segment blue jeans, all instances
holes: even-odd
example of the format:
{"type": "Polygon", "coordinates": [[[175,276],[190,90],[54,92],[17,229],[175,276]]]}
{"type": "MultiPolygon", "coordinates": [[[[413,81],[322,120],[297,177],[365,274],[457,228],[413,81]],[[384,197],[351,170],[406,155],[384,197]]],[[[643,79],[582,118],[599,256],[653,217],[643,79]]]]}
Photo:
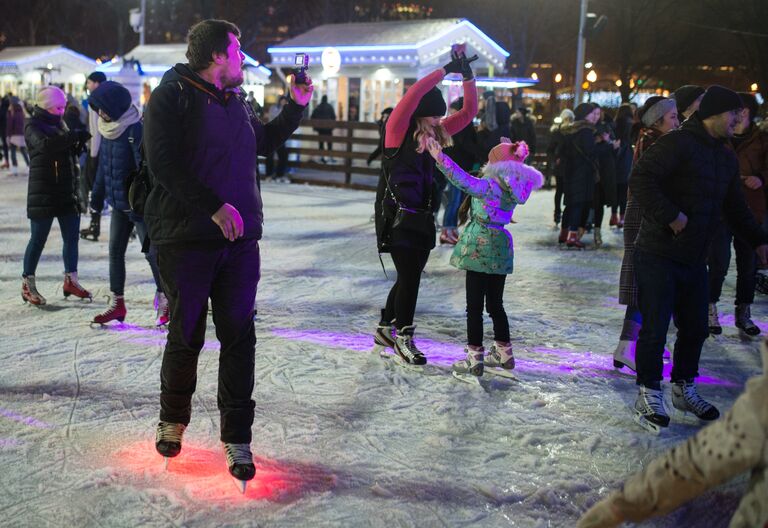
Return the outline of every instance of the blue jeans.
{"type": "Polygon", "coordinates": [[[443,228],[456,228],[458,224],[458,211],[463,199],[463,192],[451,184],[448,195],[448,200],[445,206],[443,221],[443,228]]]}
{"type": "MultiPolygon", "coordinates": [[[[125,256],[132,229],[135,225],[139,240],[143,244],[147,236],[147,228],[141,217],[129,212],[113,209],[110,225],[109,260],[110,290],[116,295],[123,295],[124,291],[126,276],[125,256]]],[[[151,245],[149,251],[145,256],[150,266],[155,283],[157,291],[162,292],[162,288],[157,263],[157,252],[155,247],[151,245]]]]}
{"type": "Polygon", "coordinates": [[[663,353],[670,321],[673,315],[678,330],[674,350],[674,362],[670,381],[691,380],[698,376],[698,367],[702,346],[708,335],[708,289],[707,270],[704,262],[688,265],[636,249],[634,254],[636,279],[638,287],[638,306],[642,315],[642,326],[636,348],[637,384],[658,390],[662,379],[663,353]]]}
{"type": "MultiPolygon", "coordinates": [[[[36,270],[52,225],[54,217],[35,219],[30,220],[31,228],[31,236],[26,249],[23,262],[23,276],[35,275],[36,270]]],[[[79,213],[57,217],[63,241],[63,249],[62,254],[66,273],[77,272],[80,217],[79,213]]]]}

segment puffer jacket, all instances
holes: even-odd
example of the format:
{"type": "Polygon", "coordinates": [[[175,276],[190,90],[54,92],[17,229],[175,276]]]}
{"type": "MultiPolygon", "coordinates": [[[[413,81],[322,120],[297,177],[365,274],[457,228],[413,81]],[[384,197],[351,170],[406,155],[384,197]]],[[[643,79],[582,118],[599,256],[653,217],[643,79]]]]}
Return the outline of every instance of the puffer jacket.
{"type": "Polygon", "coordinates": [[[141,121],[131,125],[116,139],[112,140],[102,137],[98,159],[99,159],[97,173],[91,195],[91,209],[98,210],[105,199],[115,210],[130,211],[130,206],[127,195],[126,180],[129,174],[139,166],[140,160],[139,147],[141,143],[143,130],[141,121]]]}
{"type": "Polygon", "coordinates": [[[27,216],[31,219],[49,218],[79,213],[78,180],[75,165],[75,154],[79,142],[87,137],[87,133],[67,130],[60,116],[55,116],[36,106],[32,116],[26,124],[24,134],[30,157],[30,167],[27,202],[27,216]]]}
{"type": "Polygon", "coordinates": [[[563,135],[562,156],[564,179],[564,196],[566,205],[574,205],[592,202],[595,186],[595,172],[597,168],[596,153],[596,144],[594,138],[594,126],[587,121],[581,120],[560,129],[563,135]]]}
{"type": "Polygon", "coordinates": [[[762,224],[766,211],[766,200],[765,189],[768,182],[768,134],[757,127],[753,126],[748,136],[735,147],[739,163],[741,177],[755,176],[761,179],[764,187],[755,190],[742,186],[748,204],[758,223],[762,224]]]}
{"type": "Polygon", "coordinates": [[[652,461],[643,471],[632,476],[625,482],[622,489],[613,493],[586,512],[578,524],[579,528],[606,528],[619,526],[623,521],[639,522],[652,516],[667,514],[686,502],[744,472],[752,472],[747,492],[742,498],[729,524],[729,528],[768,528],[768,345],[762,344],[763,374],[748,381],[744,392],[724,416],[685,442],[652,461]]]}
{"type": "Polygon", "coordinates": [[[178,64],[165,73],[159,86],[153,91],[145,112],[144,130],[147,162],[154,185],[147,199],[144,218],[154,245],[193,242],[222,242],[226,239],[211,217],[226,202],[237,208],[244,222],[244,239],[261,239],[263,215],[261,197],[257,182],[257,155],[269,155],[287,140],[299,124],[304,107],[290,100],[275,119],[264,125],[255,115],[239,89],[222,91],[204,80],[185,64],[178,64]]]}
{"type": "Polygon", "coordinates": [[[633,169],[629,182],[630,189],[642,212],[643,221],[636,242],[637,249],[685,264],[694,264],[705,260],[709,245],[723,215],[738,236],[754,247],[767,243],[768,239],[749,210],[743,194],[736,155],[726,142],[710,137],[697,113],[684,122],[683,127],[663,135],[642,155],[633,169]],[[676,236],[669,225],[682,211],[688,218],[686,227],[676,236]]]}
{"type": "Polygon", "coordinates": [[[516,205],[525,203],[533,190],[541,187],[543,183],[543,175],[537,170],[518,161],[509,161],[486,164],[481,170],[481,177],[477,178],[468,174],[446,155],[442,153],[436,166],[456,187],[471,196],[471,216],[468,225],[462,232],[450,260],[450,264],[460,269],[491,274],[512,274],[514,263],[514,249],[512,235],[504,227],[511,222],[516,205]]]}

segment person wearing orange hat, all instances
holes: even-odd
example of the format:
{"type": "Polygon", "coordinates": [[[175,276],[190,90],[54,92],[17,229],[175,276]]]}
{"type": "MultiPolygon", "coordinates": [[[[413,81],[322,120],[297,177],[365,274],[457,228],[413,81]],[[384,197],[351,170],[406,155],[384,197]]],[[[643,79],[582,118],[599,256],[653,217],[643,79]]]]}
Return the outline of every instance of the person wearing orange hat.
{"type": "Polygon", "coordinates": [[[468,341],[466,358],[453,364],[455,374],[481,376],[486,366],[508,370],[514,368],[515,362],[510,341],[509,324],[503,305],[503,294],[506,277],[513,272],[514,252],[512,234],[504,227],[511,222],[516,205],[525,203],[533,191],[543,185],[543,175],[537,170],[523,163],[529,153],[526,142],[513,143],[507,138],[502,138],[502,142],[491,149],[487,163],[481,168],[480,177],[472,177],[443,152],[439,143],[433,139],[428,140],[427,148],[436,161],[437,168],[458,188],[469,195],[459,213],[461,225],[469,218],[469,223],[463,231],[450,259],[451,265],[466,271],[467,325],[468,341]],[[483,309],[485,305],[493,322],[494,340],[486,357],[483,345],[483,309]]]}

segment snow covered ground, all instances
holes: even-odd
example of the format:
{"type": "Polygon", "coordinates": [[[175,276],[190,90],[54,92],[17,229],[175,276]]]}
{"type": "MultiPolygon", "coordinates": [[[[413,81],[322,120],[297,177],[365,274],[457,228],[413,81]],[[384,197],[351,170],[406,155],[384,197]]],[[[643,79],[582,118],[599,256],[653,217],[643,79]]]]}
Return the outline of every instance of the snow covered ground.
{"type": "MultiPolygon", "coordinates": [[[[552,191],[541,191],[515,213],[516,271],[507,283],[506,302],[518,363],[517,382],[493,378],[480,387],[457,382],[449,374],[449,364],[461,356],[465,335],[463,274],[448,265],[450,249],[438,247],[432,254],[422,284],[417,313],[417,341],[431,361],[425,374],[412,373],[371,355],[371,335],[394,272],[390,261],[385,258],[390,279],[384,278],[374,246],[371,192],[269,183],[264,188],[266,213],[262,279],[258,295],[254,447],[258,474],[242,497],[228,476],[218,436],[216,394],[218,346],[211,323],[200,361],[198,388],[182,454],[165,469],[152,444],[158,415],[159,370],[166,333],[153,327],[153,289],[149,270],[135,242],[128,248],[127,323],[92,330],[87,322],[107,305],[108,285],[107,236],[97,243],[80,241],[80,281],[96,295],[93,305],[62,299],[61,241],[55,225],[38,270],[38,287],[49,303],[43,310],[24,305],[20,298],[21,263],[29,231],[25,213],[26,178],[0,172],[0,319],[0,525],[7,526],[573,526],[581,512],[661,451],[691,436],[698,428],[676,422],[660,437],[652,437],[632,422],[629,409],[635,395],[633,377],[613,371],[611,359],[624,311],[616,302],[622,237],[606,232],[606,249],[582,252],[558,251],[551,225],[552,191]]],[[[761,370],[757,342],[741,342],[732,324],[733,277],[728,278],[721,307],[727,313],[725,335],[707,342],[701,362],[702,392],[724,410],[730,407],[746,379],[761,370]]],[[[671,515],[643,525],[661,527],[725,526],[747,481],[742,478],[721,487],[671,515]]],[[[752,309],[759,322],[768,314],[763,297],[752,309]]]]}

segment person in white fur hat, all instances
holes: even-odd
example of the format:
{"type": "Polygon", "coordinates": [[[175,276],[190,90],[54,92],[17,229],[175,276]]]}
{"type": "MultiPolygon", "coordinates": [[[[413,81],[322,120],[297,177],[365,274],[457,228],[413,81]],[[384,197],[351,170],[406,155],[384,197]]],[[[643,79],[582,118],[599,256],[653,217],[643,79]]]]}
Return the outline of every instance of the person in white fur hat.
{"type": "Polygon", "coordinates": [[[543,183],[543,176],[539,171],[523,163],[528,155],[528,148],[525,142],[512,143],[508,138],[502,138],[502,142],[491,149],[487,165],[481,167],[481,177],[474,177],[465,172],[445,154],[437,141],[428,140],[427,148],[436,161],[438,169],[458,188],[469,195],[459,212],[460,224],[465,222],[469,211],[469,223],[463,231],[450,259],[451,265],[466,270],[467,326],[468,333],[467,358],[452,365],[457,374],[483,375],[484,367],[497,367],[508,370],[514,368],[514,358],[510,341],[509,325],[503,305],[503,293],[506,276],[513,271],[514,253],[512,236],[505,226],[511,222],[515,206],[526,202],[533,190],[540,188],[543,183]],[[483,308],[485,304],[493,322],[494,340],[486,357],[483,345],[483,308]]]}

